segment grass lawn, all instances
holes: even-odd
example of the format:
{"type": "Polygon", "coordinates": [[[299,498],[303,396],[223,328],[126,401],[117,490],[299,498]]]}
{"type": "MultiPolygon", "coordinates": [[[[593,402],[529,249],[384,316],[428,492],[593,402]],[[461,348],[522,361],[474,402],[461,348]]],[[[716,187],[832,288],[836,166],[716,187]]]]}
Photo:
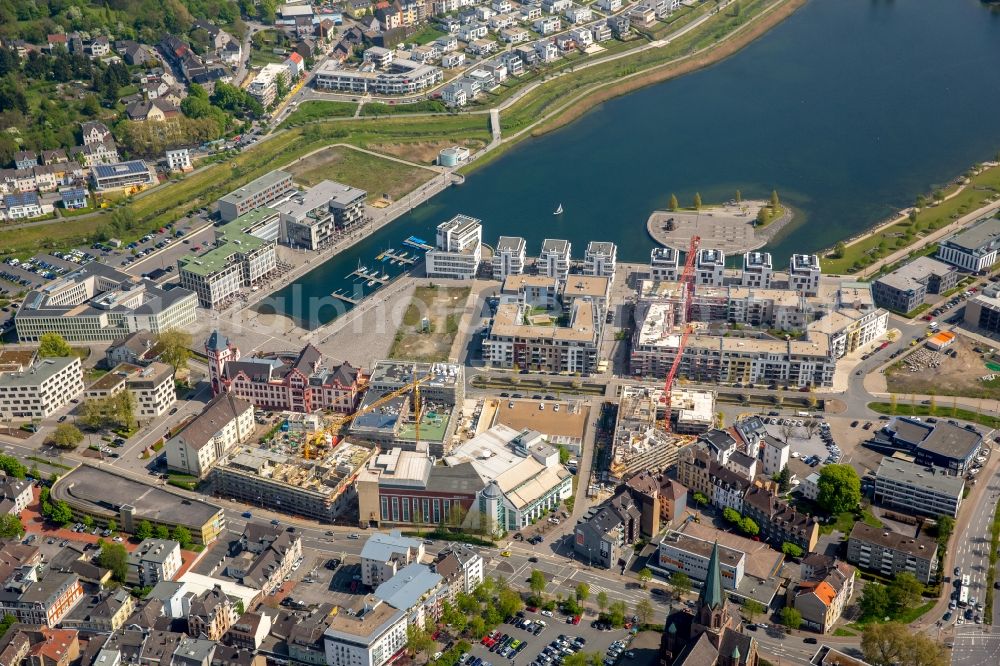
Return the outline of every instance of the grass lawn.
{"type": "Polygon", "coordinates": [[[311,186],[325,179],[333,180],[366,190],[371,197],[379,197],[386,193],[391,199],[397,199],[415,189],[432,178],[435,174],[429,170],[410,166],[346,147],[336,146],[310,156],[288,167],[297,182],[311,186]]]}
{"type": "Polygon", "coordinates": [[[355,114],[358,104],[350,102],[315,100],[301,103],[297,109],[287,117],[282,124],[283,128],[295,126],[303,123],[323,120],[335,117],[351,117],[355,114]]]}
{"type": "Polygon", "coordinates": [[[387,104],[376,102],[366,104],[362,107],[361,116],[379,116],[412,113],[447,113],[447,108],[443,102],[436,100],[423,100],[418,102],[405,104],[387,104]]]}
{"type": "Polygon", "coordinates": [[[431,25],[426,25],[422,30],[406,38],[406,42],[414,43],[421,45],[427,44],[435,40],[439,37],[446,35],[447,33],[434,27],[431,25]]]}
{"type": "Polygon", "coordinates": [[[852,637],[857,636],[857,633],[848,630],[843,628],[838,628],[834,630],[833,635],[843,637],[852,637]]]}
{"type": "MultiPolygon", "coordinates": [[[[843,257],[836,258],[829,256],[821,257],[821,263],[824,273],[840,274],[854,272],[899,249],[897,244],[900,239],[909,239],[902,246],[918,241],[921,234],[941,228],[968,213],[988,203],[1000,193],[1000,168],[990,168],[971,178],[971,182],[960,194],[938,205],[926,207],[919,212],[915,223],[911,223],[908,219],[886,228],[880,232],[857,243],[847,246],[843,257]]],[[[958,186],[953,186],[944,191],[945,195],[953,193],[958,186]]]]}
{"type": "MultiPolygon", "coordinates": [[[[192,174],[180,181],[166,184],[125,200],[124,204],[133,221],[133,230],[122,234],[108,233],[127,243],[198,208],[211,205],[220,197],[267,172],[281,168],[317,148],[336,143],[349,143],[360,147],[387,142],[447,141],[456,145],[473,138],[487,143],[491,137],[486,116],[443,116],[430,118],[401,115],[388,118],[347,120],[314,124],[281,132],[224,162],[192,174]]],[[[93,233],[108,226],[112,210],[108,209],[101,215],[77,218],[72,225],[55,224],[0,231],[0,255],[29,256],[34,253],[92,243],[93,233]]]]}
{"type": "MultiPolygon", "coordinates": [[[[836,522],[821,525],[820,530],[821,534],[827,534],[831,533],[835,530],[845,534],[849,534],[853,526],[857,521],[854,512],[845,512],[838,515],[836,522]]],[[[867,509],[862,509],[862,522],[873,527],[882,527],[881,522],[867,509]]]]}
{"type": "Polygon", "coordinates": [[[966,409],[948,406],[914,405],[908,404],[896,404],[894,411],[891,404],[886,402],[873,402],[868,404],[869,408],[878,413],[903,416],[929,416],[953,418],[976,423],[994,428],[1000,426],[1000,419],[986,414],[982,414],[966,409]]]}

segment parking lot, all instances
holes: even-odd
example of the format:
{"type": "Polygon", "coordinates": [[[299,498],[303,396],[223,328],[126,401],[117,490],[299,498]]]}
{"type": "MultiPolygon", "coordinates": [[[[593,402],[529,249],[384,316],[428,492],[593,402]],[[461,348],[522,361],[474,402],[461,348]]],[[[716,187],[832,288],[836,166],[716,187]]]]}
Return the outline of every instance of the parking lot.
{"type": "Polygon", "coordinates": [[[500,625],[486,640],[475,643],[463,664],[467,666],[497,666],[509,664],[515,666],[559,666],[565,657],[576,652],[600,654],[606,666],[610,666],[620,659],[631,659],[637,655],[631,651],[630,644],[634,637],[626,629],[604,630],[593,627],[590,615],[578,625],[568,624],[560,617],[544,617],[537,613],[522,610],[523,618],[516,618],[511,622],[519,622],[520,627],[507,623],[500,625]],[[524,627],[524,622],[531,623],[524,627]]]}
{"type": "Polygon", "coordinates": [[[799,460],[811,467],[816,467],[820,464],[838,463],[842,456],[842,451],[832,435],[829,425],[823,420],[806,416],[797,417],[763,417],[768,434],[781,441],[787,441],[791,450],[790,457],[799,460]]]}

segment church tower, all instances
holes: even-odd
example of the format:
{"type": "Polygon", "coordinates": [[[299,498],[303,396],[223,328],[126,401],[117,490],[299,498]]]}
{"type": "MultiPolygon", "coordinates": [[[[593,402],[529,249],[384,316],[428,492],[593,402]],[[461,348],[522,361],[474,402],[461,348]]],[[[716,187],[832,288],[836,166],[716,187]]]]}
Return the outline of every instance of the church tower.
{"type": "Polygon", "coordinates": [[[718,542],[713,545],[706,580],[700,592],[690,636],[692,640],[703,633],[708,633],[710,639],[715,646],[719,647],[719,638],[725,629],[732,629],[733,619],[729,612],[727,597],[723,592],[721,571],[719,560],[718,542]]]}
{"type": "Polygon", "coordinates": [[[225,336],[217,330],[213,330],[205,345],[205,349],[208,360],[209,376],[214,397],[226,390],[224,379],[224,367],[227,361],[238,361],[240,357],[239,349],[225,336]]]}

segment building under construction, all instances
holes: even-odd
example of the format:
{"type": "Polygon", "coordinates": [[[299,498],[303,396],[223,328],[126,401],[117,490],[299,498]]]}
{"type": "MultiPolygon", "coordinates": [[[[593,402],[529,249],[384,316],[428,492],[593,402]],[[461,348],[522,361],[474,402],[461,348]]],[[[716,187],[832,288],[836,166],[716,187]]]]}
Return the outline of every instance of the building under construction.
{"type": "Polygon", "coordinates": [[[315,459],[307,460],[276,445],[266,448],[236,447],[214,468],[212,476],[217,494],[271,510],[327,522],[332,521],[354,502],[354,483],[359,472],[377,452],[369,448],[342,442],[332,450],[315,459]]]}
{"type": "Polygon", "coordinates": [[[608,472],[610,480],[619,482],[643,470],[655,472],[667,469],[676,465],[680,451],[692,440],[688,435],[704,432],[712,426],[715,413],[715,392],[675,389],[672,393],[670,412],[672,432],[667,432],[657,424],[666,417],[662,388],[651,386],[625,386],[622,391],[615,428],[611,461],[608,472]]]}

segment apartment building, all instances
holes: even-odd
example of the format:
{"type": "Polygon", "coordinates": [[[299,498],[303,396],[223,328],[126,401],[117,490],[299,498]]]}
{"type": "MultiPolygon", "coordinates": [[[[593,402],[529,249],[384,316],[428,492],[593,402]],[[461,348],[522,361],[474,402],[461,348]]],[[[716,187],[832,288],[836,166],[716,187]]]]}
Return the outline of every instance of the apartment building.
{"type": "Polygon", "coordinates": [[[152,419],[166,412],[176,401],[173,367],[159,362],[154,362],[144,367],[127,364],[119,364],[84,390],[85,399],[104,399],[123,391],[129,391],[134,398],[136,418],[141,421],[152,419]]]}
{"type": "Polygon", "coordinates": [[[627,565],[633,554],[633,546],[641,537],[642,512],[629,492],[623,492],[601,505],[590,509],[577,523],[574,530],[573,546],[576,556],[590,566],[599,566],[606,569],[627,565]]]}
{"type": "Polygon", "coordinates": [[[923,303],[927,293],[938,294],[955,287],[958,280],[958,271],[952,266],[928,257],[919,257],[896,270],[881,277],[872,284],[872,294],[877,305],[903,314],[910,312],[923,303]]]}
{"type": "Polygon", "coordinates": [[[849,536],[847,548],[847,561],[860,567],[890,578],[904,571],[911,573],[924,584],[929,584],[938,568],[938,545],[934,539],[921,535],[915,537],[891,531],[887,528],[873,527],[862,522],[856,522],[853,527],[849,536]]]}
{"type": "Polygon", "coordinates": [[[309,413],[322,409],[348,414],[357,407],[366,378],[364,372],[346,362],[337,364],[330,361],[314,346],[306,345],[296,354],[279,352],[244,358],[236,344],[217,331],[213,331],[205,343],[205,352],[209,362],[209,379],[215,395],[229,393],[263,409],[309,413]]]}
{"type": "Polygon", "coordinates": [[[265,109],[275,102],[277,95],[277,84],[279,77],[284,77],[285,85],[289,85],[291,77],[288,67],[279,63],[268,63],[257,74],[246,89],[265,109]]]}
{"type": "Polygon", "coordinates": [[[157,184],[158,180],[154,167],[147,165],[143,160],[131,160],[133,161],[120,162],[109,164],[95,164],[91,169],[91,176],[95,189],[100,192],[128,188],[140,189],[157,184]]]}
{"type": "Polygon", "coordinates": [[[492,271],[494,279],[502,281],[512,275],[522,275],[525,269],[526,243],[524,238],[516,237],[501,236],[497,243],[492,261],[492,271]]]}
{"type": "Polygon", "coordinates": [[[814,254],[793,254],[789,265],[789,287],[807,296],[815,296],[819,294],[820,280],[822,273],[818,256],[814,254]]]}
{"type": "Polygon", "coordinates": [[[743,270],[741,276],[741,282],[742,286],[770,289],[773,276],[773,267],[771,254],[767,252],[752,251],[744,253],[743,262],[743,270]]]}
{"type": "Polygon", "coordinates": [[[298,532],[277,526],[252,522],[248,522],[240,539],[241,552],[227,565],[227,574],[236,579],[244,586],[259,590],[265,595],[270,595],[279,587],[302,559],[302,538],[298,532]]]}
{"type": "Polygon", "coordinates": [[[722,250],[703,248],[698,250],[695,263],[694,283],[697,285],[718,286],[723,286],[726,256],[722,250]]]}
{"type": "Polygon", "coordinates": [[[80,359],[74,355],[67,358],[51,358],[37,359],[24,371],[0,373],[0,417],[6,420],[17,419],[44,419],[52,415],[79,395],[84,390],[80,359]]]}
{"type": "Polygon", "coordinates": [[[92,262],[29,293],[15,316],[15,324],[20,342],[38,342],[44,333],[56,332],[69,342],[115,341],[141,329],[156,335],[172,328],[187,330],[195,324],[198,299],[194,292],[181,288],[165,290],[150,280],[134,277],[100,262],[92,262]]]}
{"type": "Polygon", "coordinates": [[[190,151],[186,148],[181,149],[167,150],[165,156],[168,168],[171,171],[187,172],[192,170],[193,168],[190,156],[190,151]]]}
{"type": "Polygon", "coordinates": [[[544,239],[542,245],[541,252],[537,264],[539,274],[565,281],[568,277],[571,263],[571,243],[565,240],[555,239],[544,239]]]}
{"type": "Polygon", "coordinates": [[[60,624],[64,618],[83,597],[83,589],[78,576],[74,573],[47,571],[44,576],[40,576],[35,565],[21,568],[6,581],[0,595],[0,614],[15,616],[18,622],[52,628],[60,624]]]}
{"type": "Polygon", "coordinates": [[[817,519],[797,511],[783,499],[760,487],[751,487],[743,498],[743,515],[752,519],[760,528],[760,537],[780,548],[783,543],[788,542],[796,544],[807,553],[815,550],[819,535],[819,527],[817,519]]]}
{"type": "Polygon", "coordinates": [[[213,588],[205,591],[190,601],[187,618],[187,634],[192,637],[201,637],[210,641],[219,642],[239,617],[236,607],[218,584],[213,588]]]}
{"type": "Polygon", "coordinates": [[[964,321],[968,324],[990,332],[1000,332],[1000,298],[980,294],[966,302],[964,321]]]}
{"type": "Polygon", "coordinates": [[[173,437],[168,439],[165,446],[167,465],[170,469],[201,478],[233,447],[250,439],[254,432],[253,404],[228,393],[222,393],[215,396],[198,416],[173,437]]]}
{"type": "Polygon", "coordinates": [[[679,261],[679,252],[675,249],[671,247],[656,247],[651,251],[650,260],[650,276],[653,281],[663,281],[676,282],[680,277],[681,271],[679,261]]]}
{"type": "Polygon", "coordinates": [[[368,587],[375,588],[394,577],[401,569],[414,563],[420,563],[424,556],[424,545],[421,540],[403,537],[399,530],[392,530],[387,533],[375,533],[369,536],[364,545],[361,552],[362,583],[368,587]]]}
{"type": "Polygon", "coordinates": [[[721,575],[721,585],[724,590],[733,591],[737,589],[746,574],[747,556],[744,552],[717,544],[677,531],[669,531],[658,544],[657,561],[659,567],[669,572],[680,572],[685,574],[693,581],[705,581],[708,577],[713,547],[717,547],[718,563],[721,575]]]}
{"type": "Polygon", "coordinates": [[[804,559],[802,565],[803,574],[801,580],[788,591],[790,606],[799,611],[802,617],[804,626],[823,634],[831,632],[848,604],[854,592],[855,568],[828,556],[812,553],[804,559]]]}
{"type": "Polygon", "coordinates": [[[266,206],[289,195],[295,189],[290,172],[275,170],[258,178],[226,195],[218,201],[218,208],[221,219],[226,222],[230,222],[254,209],[266,206]]]}
{"type": "Polygon", "coordinates": [[[458,594],[470,594],[484,581],[484,561],[481,555],[469,546],[460,543],[456,543],[439,552],[434,563],[434,571],[442,577],[445,585],[449,587],[449,601],[453,604],[458,594]]]}
{"type": "Polygon", "coordinates": [[[426,273],[428,277],[460,279],[473,279],[477,273],[482,254],[482,225],[480,220],[460,214],[449,220],[438,225],[435,248],[426,252],[426,273]]]}
{"type": "Polygon", "coordinates": [[[584,259],[583,274],[589,276],[600,276],[614,278],[617,256],[617,247],[614,243],[591,241],[586,248],[584,259]]]}
{"type": "Polygon", "coordinates": [[[365,216],[364,203],[368,193],[363,190],[328,180],[324,180],[304,192],[296,193],[291,199],[274,207],[280,215],[281,242],[291,247],[318,250],[332,242],[337,234],[353,228],[363,222],[365,216]]]}
{"type": "Polygon", "coordinates": [[[0,471],[0,515],[12,515],[19,516],[24,509],[33,501],[33,485],[31,481],[10,476],[0,471]]]}
{"type": "Polygon", "coordinates": [[[941,515],[956,517],[962,501],[965,482],[963,477],[950,475],[947,470],[941,470],[912,463],[903,460],[884,457],[876,472],[874,495],[874,501],[884,507],[902,512],[908,515],[921,515],[935,518],[941,515]]]}
{"type": "Polygon", "coordinates": [[[277,222],[278,213],[273,208],[262,207],[250,211],[230,222],[215,228],[215,244],[199,255],[180,257],[177,263],[181,286],[197,295],[199,304],[208,309],[222,309],[243,289],[256,287],[263,284],[277,269],[276,241],[272,238],[264,238],[259,235],[277,222]]]}
{"type": "Polygon", "coordinates": [[[343,610],[332,617],[323,634],[325,650],[325,662],[327,666],[384,666],[403,652],[407,643],[407,631],[408,623],[406,609],[398,609],[374,595],[366,595],[362,601],[348,611],[343,610]]]}
{"type": "Polygon", "coordinates": [[[128,582],[139,587],[151,587],[162,581],[171,581],[179,570],[182,564],[180,545],[177,541],[149,538],[142,541],[136,549],[129,554],[128,561],[128,582]]]}
{"type": "Polygon", "coordinates": [[[946,239],[939,244],[936,258],[962,270],[975,273],[986,269],[996,263],[1000,249],[1000,219],[990,216],[982,219],[969,228],[946,239]]]}
{"type": "Polygon", "coordinates": [[[492,365],[503,368],[519,368],[551,372],[569,372],[590,373],[596,369],[602,322],[598,309],[590,300],[576,299],[569,310],[569,324],[565,326],[533,324],[525,324],[525,316],[531,309],[529,305],[518,303],[503,303],[498,308],[488,335],[484,342],[484,357],[492,365]]]}
{"type": "Polygon", "coordinates": [[[443,70],[437,67],[402,58],[394,58],[386,70],[376,69],[373,63],[357,68],[347,69],[334,59],[326,60],[314,73],[314,80],[317,88],[323,90],[337,90],[361,94],[365,93],[395,95],[416,93],[443,81],[443,70]]]}

